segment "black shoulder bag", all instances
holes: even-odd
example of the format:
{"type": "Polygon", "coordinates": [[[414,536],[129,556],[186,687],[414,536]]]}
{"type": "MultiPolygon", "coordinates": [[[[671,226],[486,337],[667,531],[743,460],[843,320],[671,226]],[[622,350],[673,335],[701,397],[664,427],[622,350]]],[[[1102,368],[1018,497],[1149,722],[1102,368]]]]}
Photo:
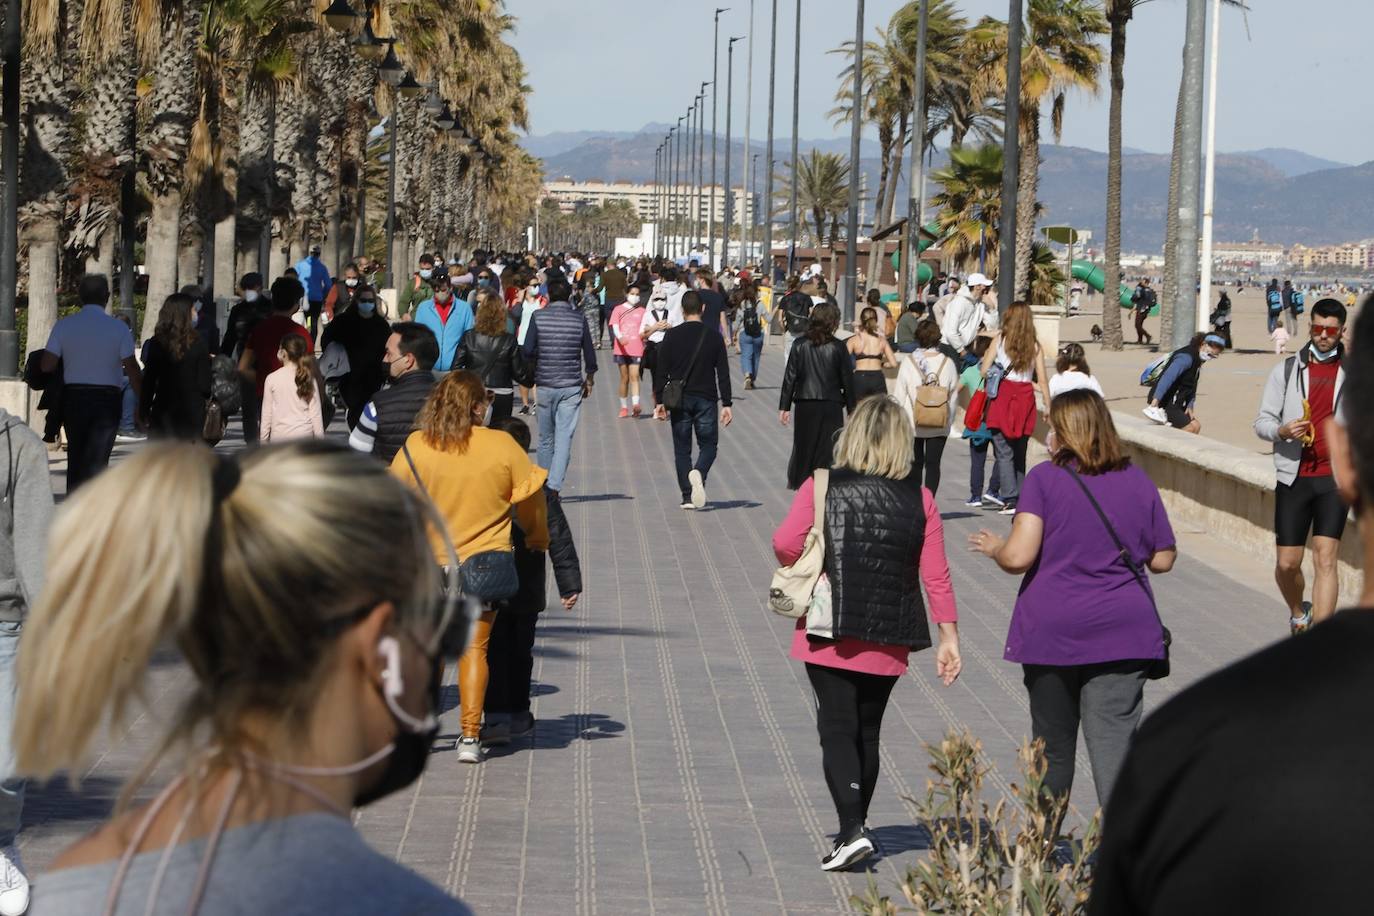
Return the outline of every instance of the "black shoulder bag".
{"type": "Polygon", "coordinates": [[[661,404],[669,410],[676,410],[681,409],[685,395],[685,386],[694,368],[707,334],[712,331],[702,323],[702,332],[694,349],[686,370],[682,379],[670,379],[665,382],[661,397],[661,404]]]}
{"type": "Polygon", "coordinates": [[[1096,512],[1117,548],[1119,555],[1149,598],[1162,632],[1162,639],[1165,653],[1163,659],[1149,660],[1146,670],[1147,678],[1153,680],[1162,679],[1170,675],[1170,650],[1172,639],[1170,630],[1164,625],[1152,593],[1147,584],[1144,572],[1133,559],[1100,505],[1079,475],[1072,468],[1064,468],[1083,492],[1096,512]]]}

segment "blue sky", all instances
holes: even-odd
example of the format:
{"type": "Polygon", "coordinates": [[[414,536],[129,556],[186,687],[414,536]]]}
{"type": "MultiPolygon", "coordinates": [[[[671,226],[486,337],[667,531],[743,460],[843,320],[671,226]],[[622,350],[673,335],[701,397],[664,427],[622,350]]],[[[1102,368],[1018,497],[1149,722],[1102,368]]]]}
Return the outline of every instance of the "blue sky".
{"type": "MultiPolygon", "coordinates": [[[[651,121],[672,121],[688,107],[698,85],[711,77],[712,13],[717,5],[732,7],[721,18],[721,36],[749,33],[749,0],[531,0],[506,0],[507,9],[520,20],[514,43],[528,67],[533,134],[572,130],[636,130],[651,121]]],[[[1248,27],[1240,11],[1224,10],[1219,84],[1218,147],[1226,151],[1285,146],[1341,162],[1356,163],[1374,159],[1374,99],[1366,48],[1374,31],[1374,4],[1358,0],[1303,0],[1298,4],[1250,0],[1248,27]]],[[[1139,8],[1129,31],[1124,126],[1125,145],[1155,152],[1167,151],[1178,84],[1185,19],[1185,0],[1152,0],[1139,8]]],[[[800,136],[818,138],[844,134],[825,117],[832,105],[842,58],[826,53],[854,34],[854,0],[803,0],[800,136]]],[[[1064,143],[1102,150],[1106,147],[1107,96],[1105,85],[1100,96],[1072,96],[1066,109],[1064,143]]],[[[790,129],[795,0],[779,0],[777,134],[790,129]]],[[[755,0],[753,136],[762,136],[766,120],[770,0],[755,0]]],[[[735,132],[742,135],[748,40],[735,44],[735,132]]],[[[897,0],[867,0],[866,27],[870,36],[903,4],[897,0]]],[[[1007,16],[1007,0],[964,0],[960,5],[971,22],[984,14],[1007,16]]],[[[724,130],[725,54],[721,51],[720,131],[724,130]]]]}

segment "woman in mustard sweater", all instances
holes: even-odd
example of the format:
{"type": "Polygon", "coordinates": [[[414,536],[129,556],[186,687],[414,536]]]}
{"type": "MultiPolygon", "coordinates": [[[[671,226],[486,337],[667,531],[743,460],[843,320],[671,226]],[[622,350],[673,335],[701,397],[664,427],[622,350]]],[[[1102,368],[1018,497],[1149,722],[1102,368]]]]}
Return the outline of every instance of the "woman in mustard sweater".
{"type": "MultiPolygon", "coordinates": [[[[392,462],[392,473],[426,492],[444,519],[464,571],[465,589],[483,601],[482,613],[459,660],[458,677],[460,692],[462,736],[458,741],[459,761],[479,764],[483,758],[480,737],[482,713],[488,679],[486,652],[494,614],[489,602],[509,594],[480,594],[481,579],[473,573],[473,564],[484,564],[489,569],[508,569],[513,580],[512,508],[531,549],[548,550],[547,507],[542,488],[548,473],[535,465],[507,433],[482,427],[489,401],[482,379],[469,371],[454,371],[436,385],[418,416],[418,429],[392,462]]],[[[434,541],[437,562],[445,562],[446,553],[441,539],[434,541]]]]}

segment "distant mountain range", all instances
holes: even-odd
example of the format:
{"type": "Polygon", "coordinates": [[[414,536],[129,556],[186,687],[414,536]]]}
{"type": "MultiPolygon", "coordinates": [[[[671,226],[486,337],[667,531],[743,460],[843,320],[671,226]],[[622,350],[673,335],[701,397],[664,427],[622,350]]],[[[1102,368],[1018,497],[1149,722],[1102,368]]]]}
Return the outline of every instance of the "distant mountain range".
{"type": "MultiPolygon", "coordinates": [[[[1220,241],[1248,241],[1256,233],[1267,243],[1331,244],[1374,236],[1374,161],[1353,167],[1290,149],[1272,148],[1218,156],[1215,236],[1220,241]]],[[[525,138],[525,147],[544,160],[546,176],[590,180],[652,181],[655,151],[666,127],[649,125],[641,132],[577,132],[525,138]]],[[[1044,209],[1042,224],[1069,224],[1092,231],[1095,247],[1103,242],[1106,153],[1081,148],[1046,144],[1042,148],[1040,196],[1044,209]]],[[[1123,160],[1123,249],[1140,252],[1157,251],[1163,243],[1169,167],[1169,155],[1128,149],[1123,160]]],[[[870,141],[862,145],[861,166],[869,195],[876,191],[879,169],[877,144],[870,141]]],[[[812,149],[848,155],[849,140],[841,138],[798,141],[803,156],[812,149]]],[[[775,139],[775,158],[780,162],[790,156],[790,137],[775,139]]],[[[737,181],[744,144],[734,142],[732,181],[737,181]]],[[[935,154],[934,169],[946,164],[944,152],[935,154]]],[[[898,188],[899,202],[907,198],[904,177],[898,188]]],[[[765,145],[751,141],[751,152],[762,154],[765,145]]],[[[867,218],[871,219],[872,203],[867,203],[867,218]]]]}

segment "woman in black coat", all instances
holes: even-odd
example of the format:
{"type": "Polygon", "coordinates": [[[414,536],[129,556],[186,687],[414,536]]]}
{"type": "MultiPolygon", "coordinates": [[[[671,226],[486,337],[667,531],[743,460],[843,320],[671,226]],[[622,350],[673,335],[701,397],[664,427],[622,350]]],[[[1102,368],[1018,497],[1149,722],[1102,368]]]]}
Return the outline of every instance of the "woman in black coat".
{"type": "Polygon", "coordinates": [[[478,292],[478,302],[474,328],[466,332],[460,342],[452,368],[472,371],[480,377],[492,398],[492,413],[488,425],[493,425],[512,416],[514,393],[514,377],[520,360],[517,349],[517,337],[508,331],[506,310],[501,297],[492,291],[484,290],[478,292]]]}
{"type": "Polygon", "coordinates": [[[151,435],[198,442],[203,437],[207,401],[210,396],[212,379],[209,347],[196,329],[196,302],[190,296],[178,293],[168,297],[161,308],[154,334],[145,347],[140,413],[148,424],[151,435]]]}
{"type": "Polygon", "coordinates": [[[780,405],[780,422],[787,427],[795,410],[794,442],[788,469],[788,488],[796,491],[818,468],[830,468],[835,440],[844,425],[846,411],[853,411],[856,401],[853,383],[853,363],[844,343],[834,336],[840,321],[839,307],[829,303],[821,303],[812,311],[809,328],[790,350],[781,388],[780,405]]]}

